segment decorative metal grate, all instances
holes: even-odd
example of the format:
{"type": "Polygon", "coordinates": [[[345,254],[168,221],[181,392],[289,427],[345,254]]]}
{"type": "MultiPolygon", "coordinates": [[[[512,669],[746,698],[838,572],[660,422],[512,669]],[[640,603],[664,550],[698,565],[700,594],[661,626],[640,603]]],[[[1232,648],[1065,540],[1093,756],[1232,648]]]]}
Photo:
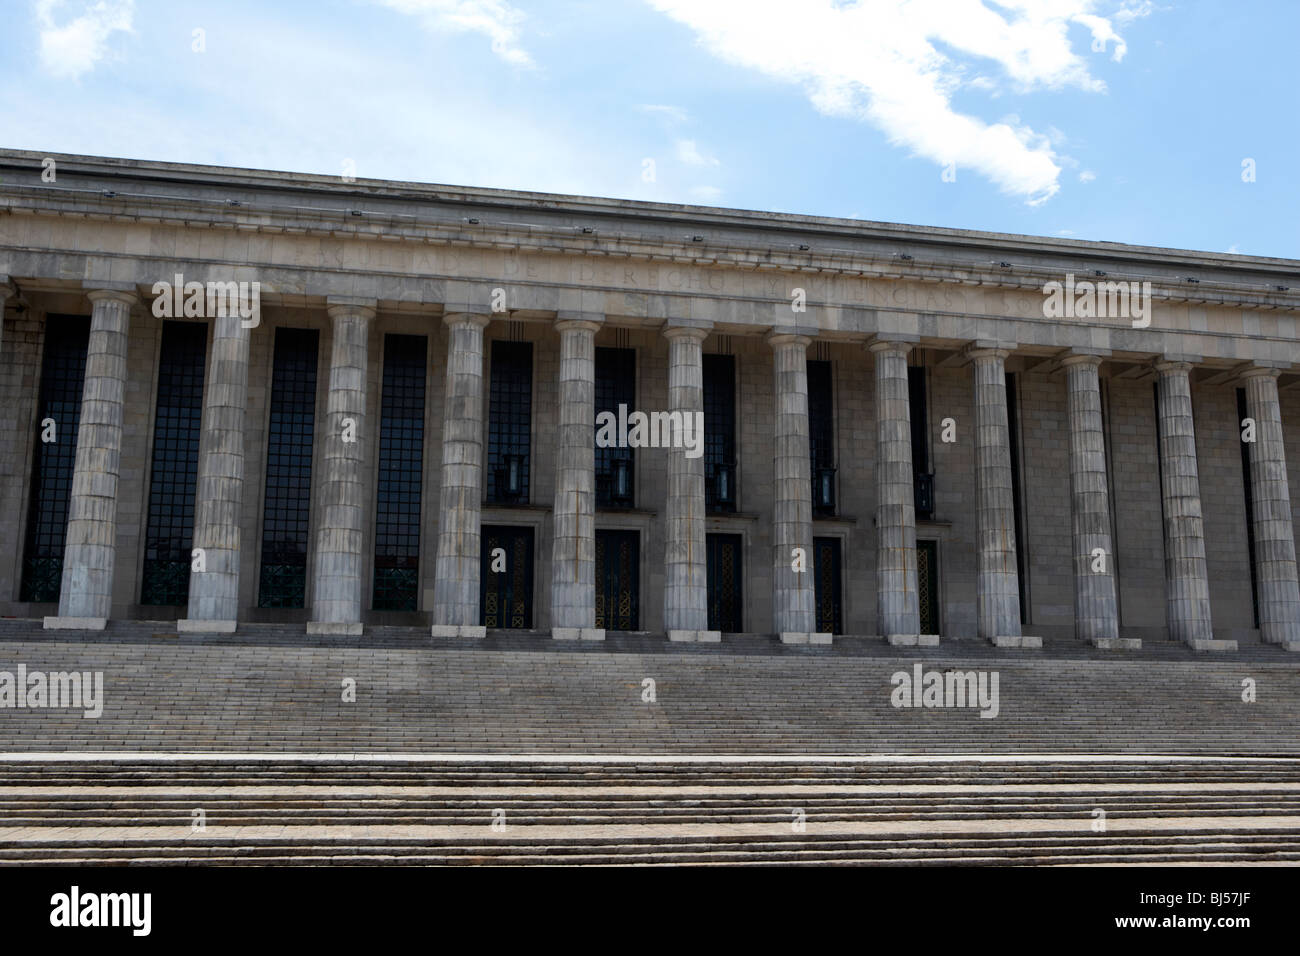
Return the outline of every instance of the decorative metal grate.
{"type": "Polygon", "coordinates": [[[484,525],[481,530],[480,619],[483,625],[490,628],[528,629],[532,627],[534,542],[532,528],[484,525]]]}
{"type": "Polygon", "coordinates": [[[311,474],[319,334],[316,330],[277,328],[276,333],[268,435],[266,483],[264,506],[261,567],[259,582],[259,606],[266,608],[301,608],[305,606],[307,554],[310,516],[311,474]]]}
{"type": "Polygon", "coordinates": [[[389,334],[384,339],[384,363],[379,440],[374,573],[372,605],[375,610],[415,611],[418,606],[418,582],[427,346],[426,336],[389,334]]]}
{"type": "Polygon", "coordinates": [[[813,539],[816,625],[818,633],[842,634],[841,543],[839,538],[819,537],[813,539]]]}
{"type": "Polygon", "coordinates": [[[639,532],[632,531],[597,530],[595,534],[596,598],[596,627],[611,630],[634,631],[639,627],[639,532]]]}
{"type": "Polygon", "coordinates": [[[706,483],[706,508],[711,511],[732,512],[736,511],[736,498],[734,484],[735,454],[735,361],[732,355],[705,354],[703,358],[704,452],[706,483]]]}
{"type": "Polygon", "coordinates": [[[207,324],[168,321],[163,324],[156,406],[146,539],[141,591],[141,605],[181,606],[187,603],[200,442],[207,339],[207,324]]]}
{"type": "Polygon", "coordinates": [[[920,630],[922,634],[940,634],[937,541],[917,541],[918,596],[920,617],[920,630]]]}
{"type": "MultiPolygon", "coordinates": [[[[620,404],[625,405],[630,413],[635,407],[636,351],[629,348],[595,348],[595,410],[597,414],[607,411],[617,416],[620,404]]],[[[634,500],[633,469],[634,451],[630,448],[597,446],[595,448],[595,475],[597,506],[608,508],[631,508],[634,500]]]]}
{"type": "Polygon", "coordinates": [[[708,620],[708,629],[734,633],[742,631],[743,585],[743,573],[742,556],[743,540],[741,535],[725,534],[708,534],[706,540],[708,620]]]}
{"type": "Polygon", "coordinates": [[[90,325],[88,317],[52,315],[46,319],[38,414],[38,434],[35,446],[20,594],[20,600],[41,603],[58,601],[82,399],[90,325]],[[54,420],[56,440],[48,443],[40,439],[46,418],[54,420]]]}

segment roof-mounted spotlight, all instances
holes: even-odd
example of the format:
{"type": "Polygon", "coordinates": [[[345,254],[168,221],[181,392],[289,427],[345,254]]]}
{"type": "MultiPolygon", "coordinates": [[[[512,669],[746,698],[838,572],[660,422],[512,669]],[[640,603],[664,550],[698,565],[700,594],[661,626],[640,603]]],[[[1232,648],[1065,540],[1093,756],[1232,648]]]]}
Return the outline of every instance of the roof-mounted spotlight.
{"type": "Polygon", "coordinates": [[[910,254],[904,253],[899,253],[899,259],[906,261],[912,261],[914,257],[910,254]]]}
{"type": "Polygon", "coordinates": [[[475,224],[475,225],[480,223],[479,219],[475,217],[467,217],[466,222],[470,224],[475,224]]]}
{"type": "Polygon", "coordinates": [[[1006,261],[1000,261],[998,264],[1000,267],[1006,269],[1011,267],[1011,263],[1006,261]]]}
{"type": "Polygon", "coordinates": [[[691,235],[691,241],[696,242],[702,242],[705,238],[701,235],[691,235]]]}
{"type": "Polygon", "coordinates": [[[110,190],[105,190],[100,194],[105,198],[115,198],[118,194],[114,191],[110,190]]]}
{"type": "Polygon", "coordinates": [[[1094,276],[1099,277],[1103,277],[1107,274],[1104,270],[1096,269],[1094,271],[1094,276]]]}
{"type": "Polygon", "coordinates": [[[1199,278],[1191,277],[1185,277],[1185,281],[1192,283],[1196,283],[1199,284],[1201,280],[1199,278]]]}
{"type": "Polygon", "coordinates": [[[359,217],[363,216],[363,212],[361,210],[353,209],[348,211],[351,213],[349,214],[355,217],[359,217]]]}
{"type": "Polygon", "coordinates": [[[1282,285],[1275,286],[1276,291],[1282,292],[1289,291],[1290,287],[1282,285]]]}
{"type": "Polygon", "coordinates": [[[799,244],[798,249],[801,251],[809,251],[811,247],[807,244],[799,244]]]}
{"type": "Polygon", "coordinates": [[[594,234],[594,229],[591,227],[587,227],[583,226],[581,230],[583,234],[594,234]]]}

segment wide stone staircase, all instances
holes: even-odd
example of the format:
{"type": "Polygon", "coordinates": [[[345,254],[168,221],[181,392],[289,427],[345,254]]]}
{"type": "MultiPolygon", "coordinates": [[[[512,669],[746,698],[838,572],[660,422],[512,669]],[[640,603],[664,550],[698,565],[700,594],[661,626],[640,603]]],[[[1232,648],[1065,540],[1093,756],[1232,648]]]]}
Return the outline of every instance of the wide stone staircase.
{"type": "Polygon", "coordinates": [[[989,759],[879,758],[808,760],[554,758],[550,759],[243,757],[57,759],[6,757],[0,789],[0,865],[77,864],[333,865],[472,864],[815,864],[998,865],[1226,863],[1293,864],[1300,862],[1300,760],[1064,757],[989,759]]]}
{"type": "Polygon", "coordinates": [[[542,634],[492,633],[482,641],[437,640],[418,628],[375,627],[359,637],[307,639],[299,625],[249,625],[227,638],[179,635],[165,622],[112,622],[104,633],[43,632],[34,621],[0,621],[0,670],[102,673],[102,710],[0,707],[0,865],[100,863],[229,864],[833,863],[928,864],[1292,863],[1300,860],[1300,661],[1275,647],[1253,646],[1215,656],[1151,642],[1134,653],[1047,642],[1042,650],[1008,650],[962,640],[903,650],[869,638],[838,638],[831,647],[787,647],[768,637],[728,635],[721,645],[672,646],[660,635],[612,634],[601,644],[560,646],[542,634]],[[975,671],[998,675],[998,714],[986,719],[973,707],[895,708],[891,676],[919,665],[926,671],[975,671]]]}

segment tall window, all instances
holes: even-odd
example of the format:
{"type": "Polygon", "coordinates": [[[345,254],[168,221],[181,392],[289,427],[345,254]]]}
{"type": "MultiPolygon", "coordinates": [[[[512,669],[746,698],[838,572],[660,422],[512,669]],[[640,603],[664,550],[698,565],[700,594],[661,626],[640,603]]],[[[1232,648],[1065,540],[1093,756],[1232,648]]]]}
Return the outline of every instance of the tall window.
{"type": "Polygon", "coordinates": [[[164,322],[161,344],[141,600],[142,605],[182,605],[187,603],[202,414],[207,332],[207,324],[168,321],[164,322]]]}
{"type": "MultiPolygon", "coordinates": [[[[595,348],[595,410],[598,415],[606,410],[617,417],[620,404],[626,406],[629,413],[635,408],[636,351],[629,348],[595,348]]],[[[604,447],[595,447],[595,475],[597,506],[630,508],[633,504],[633,452],[632,448],[604,447]]]]}
{"type": "Polygon", "coordinates": [[[908,366],[909,407],[916,518],[929,521],[934,516],[934,476],[930,469],[926,375],[925,367],[908,366]]]}
{"type": "Polygon", "coordinates": [[[59,598],[69,502],[74,468],[90,326],[89,318],[74,316],[49,316],[46,322],[38,418],[38,439],[36,443],[28,514],[20,600],[34,602],[56,602],[59,598]],[[53,441],[47,442],[39,437],[47,433],[47,420],[53,420],[53,441]]]}
{"type": "Polygon", "coordinates": [[[490,375],[488,467],[486,476],[487,500],[494,503],[526,503],[529,499],[529,471],[531,428],[532,343],[495,341],[492,345],[490,375]]]}
{"type": "Polygon", "coordinates": [[[734,512],[736,508],[735,479],[735,369],[734,356],[707,354],[702,357],[705,439],[706,507],[712,511],[734,512]]]}
{"type": "Polygon", "coordinates": [[[807,364],[807,378],[809,421],[810,473],[814,512],[833,516],[836,507],[833,429],[833,395],[830,361],[810,360],[807,364]]]}
{"type": "Polygon", "coordinates": [[[417,607],[427,339],[423,336],[385,335],[379,448],[374,577],[372,605],[375,610],[415,611],[417,607]]]}
{"type": "Polygon", "coordinates": [[[317,373],[318,331],[280,328],[276,330],[268,439],[259,600],[259,607],[282,608],[304,608],[310,509],[312,452],[317,373]]]}
{"type": "MultiPolygon", "coordinates": [[[[1245,503],[1248,557],[1251,582],[1253,623],[1254,627],[1259,628],[1259,602],[1258,571],[1256,555],[1253,498],[1253,479],[1248,442],[1239,442],[1241,456],[1245,503]]],[[[1236,391],[1238,418],[1239,423],[1248,417],[1248,409],[1246,391],[1239,387],[1236,391]]]]}

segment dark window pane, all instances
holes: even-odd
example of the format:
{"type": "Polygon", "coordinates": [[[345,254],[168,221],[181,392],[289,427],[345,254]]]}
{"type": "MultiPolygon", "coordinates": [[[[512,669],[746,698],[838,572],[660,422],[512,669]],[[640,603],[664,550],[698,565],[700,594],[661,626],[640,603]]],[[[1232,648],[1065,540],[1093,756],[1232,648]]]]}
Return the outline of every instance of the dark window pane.
{"type": "Polygon", "coordinates": [[[492,346],[490,372],[488,465],[486,478],[487,500],[491,502],[528,502],[529,486],[532,368],[532,343],[493,341],[492,346]]]}
{"type": "Polygon", "coordinates": [[[23,601],[54,602],[59,599],[66,530],[83,390],[90,324],[88,317],[51,315],[47,317],[37,423],[38,436],[35,448],[20,597],[23,601]],[[54,420],[56,441],[47,443],[40,440],[46,418],[54,420]]]}
{"type": "Polygon", "coordinates": [[[259,607],[302,608],[305,604],[306,572],[310,512],[311,468],[317,371],[318,331],[281,328],[276,330],[267,453],[267,471],[259,596],[259,607]]]}
{"type": "Polygon", "coordinates": [[[736,508],[734,489],[735,445],[735,365],[733,356],[708,354],[702,357],[705,440],[706,505],[709,510],[734,512],[736,508]]]}
{"type": "Polygon", "coordinates": [[[193,527],[193,504],[197,481],[207,330],[205,323],[164,322],[160,354],[149,506],[141,596],[143,605],[182,605],[187,602],[193,527]]]}
{"type": "MultiPolygon", "coordinates": [[[[612,412],[617,418],[620,404],[625,406],[629,415],[635,407],[636,353],[634,349],[595,348],[595,411],[597,415],[604,411],[612,412]]],[[[603,447],[595,447],[595,474],[597,507],[632,507],[634,499],[633,474],[633,448],[603,447]]]]}
{"type": "Polygon", "coordinates": [[[420,519],[427,343],[425,336],[385,335],[375,539],[375,559],[372,604],[375,610],[416,611],[418,603],[420,519]]]}

